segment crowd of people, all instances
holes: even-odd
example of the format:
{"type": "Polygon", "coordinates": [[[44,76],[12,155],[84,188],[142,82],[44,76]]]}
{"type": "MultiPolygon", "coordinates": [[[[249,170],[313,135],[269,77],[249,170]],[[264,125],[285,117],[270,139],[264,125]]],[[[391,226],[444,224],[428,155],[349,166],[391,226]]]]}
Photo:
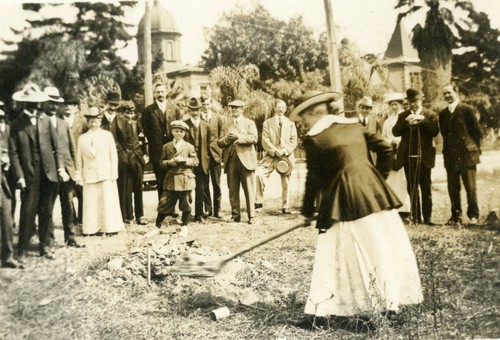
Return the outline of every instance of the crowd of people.
{"type": "Polygon", "coordinates": [[[187,235],[190,221],[206,224],[208,217],[221,219],[221,186],[222,166],[227,179],[230,207],[228,222],[242,222],[240,188],[244,191],[248,224],[255,224],[256,212],[263,208],[265,188],[271,174],[276,171],[282,179],[281,214],[290,214],[289,182],[295,163],[294,153],[299,142],[295,121],[301,121],[307,132],[303,140],[307,161],[306,187],[301,212],[304,225],[311,225],[314,216],[319,233],[310,293],[305,312],[316,316],[349,315],[373,305],[370,277],[376,277],[376,293],[384,298],[380,310],[396,310],[400,304],[418,303],[422,298],[415,258],[401,218],[432,226],[431,170],[435,163],[434,137],[441,131],[451,207],[450,224],[462,224],[461,179],[467,192],[469,223],[477,224],[479,216],[476,188],[476,166],[479,162],[481,131],[474,109],[462,103],[455,88],[449,84],[443,88],[443,97],[449,105],[438,114],[424,108],[421,90],[410,88],[405,93],[392,93],[385,96],[389,111],[382,121],[372,114],[373,98],[365,97],[360,100],[358,116],[349,117],[342,112],[338,103],[340,95],[333,92],[308,91],[287,117],[287,103],[278,98],[274,101],[272,116],[263,122],[262,132],[258,132],[255,122],[244,115],[246,102],[236,99],[228,103],[229,115],[213,111],[214,103],[209,97],[190,97],[185,113],[169,96],[168,89],[163,83],[154,85],[154,102],[139,112],[132,102],[122,100],[119,91],[107,92],[104,105],[89,108],[82,113],[77,97],[63,98],[56,87],[39,88],[36,84],[29,83],[11,97],[20,110],[16,118],[7,123],[5,112],[0,111],[1,184],[0,188],[2,267],[16,268],[25,264],[32,237],[38,231],[39,255],[47,259],[55,259],[53,209],[58,195],[60,200],[65,244],[69,247],[83,247],[74,234],[80,223],[83,235],[116,234],[132,222],[145,226],[142,186],[145,165],[151,163],[157,184],[158,204],[155,224],[159,229],[167,216],[177,217],[180,210],[181,235],[187,235]],[[14,254],[13,237],[15,192],[18,188],[21,198],[17,249],[14,254]],[[260,139],[264,152],[259,158],[255,147],[260,139]]]}

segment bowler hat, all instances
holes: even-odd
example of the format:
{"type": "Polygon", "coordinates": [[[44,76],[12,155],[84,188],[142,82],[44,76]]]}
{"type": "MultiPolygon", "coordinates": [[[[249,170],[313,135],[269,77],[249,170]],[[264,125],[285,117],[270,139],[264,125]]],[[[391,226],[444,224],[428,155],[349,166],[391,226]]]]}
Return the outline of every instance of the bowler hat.
{"type": "Polygon", "coordinates": [[[184,122],[181,120],[175,120],[170,123],[171,129],[177,128],[182,129],[186,131],[189,130],[189,126],[184,122]]]}
{"type": "Polygon", "coordinates": [[[403,103],[405,98],[404,94],[403,93],[395,92],[396,93],[391,93],[387,94],[385,99],[384,102],[389,103],[394,101],[403,103]]]}
{"type": "Polygon", "coordinates": [[[336,101],[340,99],[341,97],[340,93],[334,92],[309,91],[308,91],[304,93],[304,95],[300,97],[298,101],[300,102],[292,111],[290,114],[289,119],[293,121],[300,121],[304,110],[308,109],[310,107],[320,103],[327,102],[336,101]]]}
{"type": "Polygon", "coordinates": [[[65,99],[65,103],[69,105],[73,104],[74,105],[78,105],[80,102],[79,98],[76,95],[72,94],[68,94],[65,99]]]}
{"type": "Polygon", "coordinates": [[[361,100],[358,105],[361,106],[368,107],[372,108],[373,106],[373,102],[372,98],[368,96],[364,96],[361,100]]]}
{"type": "Polygon", "coordinates": [[[193,97],[191,97],[188,103],[188,107],[191,109],[200,109],[202,106],[199,98],[193,97]]]}
{"type": "Polygon", "coordinates": [[[120,94],[117,92],[111,91],[107,93],[106,97],[106,101],[111,104],[120,104],[121,98],[120,94]]]}
{"type": "Polygon", "coordinates": [[[228,107],[242,107],[246,105],[245,102],[244,102],[240,100],[235,100],[233,101],[232,101],[228,103],[228,107]]]}
{"type": "Polygon", "coordinates": [[[416,101],[416,100],[424,98],[424,94],[418,89],[413,88],[409,88],[406,92],[406,99],[411,102],[412,101],[416,101]]]}
{"type": "Polygon", "coordinates": [[[84,114],[85,117],[90,119],[91,118],[101,118],[102,115],[97,107],[93,107],[89,108],[87,113],[84,114]]]}
{"type": "Polygon", "coordinates": [[[59,103],[63,103],[64,101],[64,100],[60,95],[59,90],[55,87],[52,86],[48,86],[44,88],[44,92],[48,97],[48,101],[50,101],[59,103]]]}
{"type": "Polygon", "coordinates": [[[48,100],[48,96],[40,90],[39,86],[35,84],[30,82],[25,85],[22,90],[14,93],[12,97],[13,100],[19,102],[34,102],[36,103],[45,102],[48,100]]]}

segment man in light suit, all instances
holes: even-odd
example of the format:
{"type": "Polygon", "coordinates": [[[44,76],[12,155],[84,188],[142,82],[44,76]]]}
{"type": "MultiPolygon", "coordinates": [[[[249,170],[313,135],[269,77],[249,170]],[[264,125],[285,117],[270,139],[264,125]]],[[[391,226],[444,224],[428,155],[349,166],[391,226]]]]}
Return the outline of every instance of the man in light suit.
{"type": "Polygon", "coordinates": [[[184,137],[185,140],[194,146],[199,162],[198,166],[194,167],[193,171],[195,175],[196,184],[195,191],[195,222],[205,222],[204,210],[204,206],[206,199],[206,192],[209,182],[209,162],[210,164],[209,150],[211,138],[209,124],[201,119],[201,103],[198,98],[192,97],[189,101],[188,105],[190,117],[184,121],[188,125],[188,130],[184,137]]]}
{"type": "Polygon", "coordinates": [[[245,118],[242,114],[245,103],[239,100],[234,100],[227,105],[231,110],[231,117],[223,127],[221,135],[218,140],[218,144],[223,150],[223,154],[224,170],[227,174],[227,178],[231,208],[231,219],[227,222],[241,222],[240,203],[240,184],[244,191],[249,224],[254,224],[255,210],[255,170],[257,166],[257,154],[255,148],[258,138],[257,129],[255,124],[252,120],[245,118]]]}
{"type": "Polygon", "coordinates": [[[401,136],[401,141],[397,150],[397,157],[395,166],[395,170],[400,170],[403,166],[407,182],[407,189],[410,196],[411,207],[410,218],[413,223],[421,223],[423,218],[423,223],[430,226],[435,224],[431,222],[432,206],[431,179],[431,170],[435,164],[435,150],[433,138],[439,133],[438,118],[434,112],[424,109],[422,104],[424,96],[422,92],[418,89],[409,88],[406,92],[407,99],[409,103],[409,109],[399,114],[398,119],[392,130],[393,134],[397,137],[401,136]]]}
{"type": "Polygon", "coordinates": [[[57,195],[59,182],[59,175],[65,172],[64,167],[60,167],[63,163],[56,141],[57,137],[52,118],[45,113],[39,114],[40,110],[39,104],[47,102],[49,98],[35,84],[29,83],[20,91],[13,94],[14,101],[23,102],[24,110],[12,124],[9,142],[9,156],[14,172],[18,188],[21,189],[21,208],[18,253],[18,260],[21,264],[26,262],[25,257],[29,247],[31,237],[35,230],[35,218],[38,214],[39,228],[39,247],[40,255],[48,259],[55,259],[52,247],[53,223],[52,216],[55,199],[57,195]]]}
{"type": "MultiPolygon", "coordinates": [[[[262,208],[263,197],[266,183],[280,160],[287,159],[287,163],[292,166],[295,164],[294,151],[297,146],[297,130],[295,124],[283,115],[287,109],[286,103],[278,98],[275,102],[275,116],[266,120],[263,125],[262,140],[262,144],[265,154],[260,163],[261,169],[256,177],[257,182],[256,191],[256,201],[255,205],[256,209],[262,208]]],[[[282,191],[282,214],[290,214],[289,207],[289,192],[288,188],[291,169],[281,174],[280,172],[282,191]]]]}
{"type": "Polygon", "coordinates": [[[142,117],[142,124],[143,130],[148,142],[149,150],[149,159],[152,164],[156,179],[157,184],[158,198],[160,199],[163,189],[162,182],[165,176],[165,170],[160,165],[163,145],[172,140],[170,125],[171,121],[181,119],[181,113],[179,107],[172,102],[167,100],[167,89],[164,84],[158,83],[154,87],[155,102],[144,109],[142,117]]]}
{"type": "Polygon", "coordinates": [[[476,166],[480,161],[480,143],[482,136],[481,128],[472,107],[462,104],[455,88],[451,85],[447,85],[443,87],[443,96],[449,105],[439,113],[439,121],[443,138],[443,153],[444,163],[447,173],[448,191],[451,203],[451,216],[447,224],[462,224],[461,191],[460,177],[466,190],[468,207],[467,213],[470,223],[474,225],[478,223],[479,212],[476,189],[476,166]]]}
{"type": "Polygon", "coordinates": [[[208,184],[206,188],[205,199],[205,203],[207,214],[207,216],[213,216],[217,218],[221,218],[220,207],[221,209],[221,190],[220,186],[222,154],[222,150],[217,143],[218,139],[221,135],[222,129],[225,121],[223,116],[212,111],[210,107],[211,103],[211,99],[207,97],[202,97],[202,119],[208,123],[209,125],[211,137],[209,152],[210,161],[209,162],[209,170],[210,180],[212,184],[213,196],[213,206],[210,194],[210,189],[208,184]]]}

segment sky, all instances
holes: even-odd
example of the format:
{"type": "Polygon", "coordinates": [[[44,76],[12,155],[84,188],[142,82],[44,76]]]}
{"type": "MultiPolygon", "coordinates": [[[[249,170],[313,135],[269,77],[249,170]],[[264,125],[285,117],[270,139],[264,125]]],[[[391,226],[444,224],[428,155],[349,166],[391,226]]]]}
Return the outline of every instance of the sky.
{"type": "MultiPolygon", "coordinates": [[[[298,16],[302,16],[306,25],[312,29],[317,34],[326,31],[326,19],[324,5],[324,0],[160,0],[161,5],[173,15],[177,23],[178,29],[182,35],[181,40],[181,58],[184,64],[194,64],[201,60],[201,56],[206,49],[208,45],[205,39],[204,29],[209,28],[216,24],[223,13],[230,12],[237,7],[250,8],[257,2],[261,4],[276,18],[286,20],[298,16]]],[[[331,0],[338,42],[345,37],[355,42],[363,53],[381,54],[385,51],[395,24],[397,13],[393,8],[397,0],[331,0]]],[[[1,0],[0,5],[0,38],[13,38],[8,27],[12,26],[22,28],[26,16],[17,0],[1,0]]],[[[472,0],[475,8],[488,14],[493,27],[500,28],[500,0],[472,0]]],[[[126,20],[136,26],[144,12],[145,5],[144,1],[140,1],[134,10],[127,14],[126,20]]],[[[137,59],[137,48],[134,40],[121,50],[120,54],[129,60],[133,66],[137,59]]],[[[424,16],[418,15],[405,23],[409,29],[424,16]]],[[[129,33],[135,35],[138,31],[134,26],[129,33]]],[[[0,43],[0,50],[6,47],[0,43]]]]}

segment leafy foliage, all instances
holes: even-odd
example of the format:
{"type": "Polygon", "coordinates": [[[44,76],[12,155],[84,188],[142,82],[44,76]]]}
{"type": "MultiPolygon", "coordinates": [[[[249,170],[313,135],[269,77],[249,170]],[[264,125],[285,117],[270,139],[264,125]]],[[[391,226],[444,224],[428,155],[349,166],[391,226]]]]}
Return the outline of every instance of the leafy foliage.
{"type": "Polygon", "coordinates": [[[324,68],[327,64],[326,46],[313,38],[312,31],[305,26],[301,17],[294,18],[287,22],[276,19],[261,5],[257,5],[253,11],[247,12],[236,10],[223,16],[219,23],[208,31],[209,41],[209,47],[202,59],[206,69],[211,70],[219,66],[232,67],[252,64],[257,66],[261,79],[265,81],[269,79],[301,80],[304,73],[312,71],[318,68],[324,68]]]}

